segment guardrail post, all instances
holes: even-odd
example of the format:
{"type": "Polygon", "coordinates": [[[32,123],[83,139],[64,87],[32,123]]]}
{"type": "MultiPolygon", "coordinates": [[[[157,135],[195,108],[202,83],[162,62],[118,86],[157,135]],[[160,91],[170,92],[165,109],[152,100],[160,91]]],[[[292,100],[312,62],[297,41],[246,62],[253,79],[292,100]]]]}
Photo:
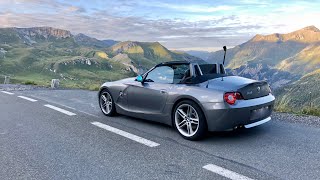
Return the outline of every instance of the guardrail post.
{"type": "Polygon", "coordinates": [[[10,76],[5,76],[4,83],[5,84],[9,84],[10,82],[10,76]]]}
{"type": "Polygon", "coordinates": [[[52,79],[51,84],[51,88],[58,88],[60,83],[60,80],[58,79],[52,79]]]}

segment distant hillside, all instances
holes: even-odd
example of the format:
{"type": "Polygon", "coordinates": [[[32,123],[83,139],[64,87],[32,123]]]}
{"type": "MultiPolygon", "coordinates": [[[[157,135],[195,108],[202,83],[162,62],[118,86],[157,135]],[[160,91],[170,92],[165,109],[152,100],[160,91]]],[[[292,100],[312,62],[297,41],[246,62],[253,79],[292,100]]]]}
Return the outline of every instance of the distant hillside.
{"type": "MultiPolygon", "coordinates": [[[[300,52],[304,49],[311,45],[317,45],[320,41],[320,30],[313,26],[311,26],[286,34],[275,34],[263,36],[264,35],[257,35],[250,40],[242,44],[228,50],[228,53],[226,59],[226,63],[228,68],[237,68],[247,63],[252,61],[267,64],[271,66],[276,66],[283,60],[294,56],[300,52]]],[[[208,60],[208,61],[212,62],[216,61],[218,57],[222,57],[223,51],[212,52],[208,60]]]]}
{"type": "Polygon", "coordinates": [[[95,38],[90,37],[81,33],[74,36],[75,41],[80,45],[89,47],[100,48],[106,48],[118,43],[118,41],[110,40],[99,40],[95,38]]]}
{"type": "Polygon", "coordinates": [[[275,89],[281,87],[286,84],[291,83],[299,79],[301,76],[297,74],[293,74],[287,71],[285,71],[273,68],[270,66],[266,64],[260,63],[256,63],[250,62],[249,64],[243,65],[238,68],[232,69],[227,69],[227,72],[230,74],[236,75],[253,79],[260,80],[264,80],[268,81],[273,89],[275,89]]]}
{"type": "Polygon", "coordinates": [[[320,68],[320,43],[316,43],[308,46],[295,55],[291,57],[287,58],[283,60],[278,64],[276,66],[277,69],[285,71],[296,74],[303,75],[306,73],[311,72],[315,70],[320,68]]]}
{"type": "MultiPolygon", "coordinates": [[[[315,115],[320,115],[320,106],[319,102],[320,76],[320,30],[314,26],[309,26],[302,29],[286,34],[281,34],[277,33],[269,35],[256,35],[250,40],[242,44],[228,50],[226,58],[226,65],[228,73],[259,80],[265,80],[270,83],[276,97],[276,108],[280,110],[298,112],[306,111],[315,115]],[[310,102],[312,103],[311,109],[310,102]]],[[[208,62],[220,62],[223,55],[223,51],[218,51],[210,54],[208,62]]]]}
{"type": "MultiPolygon", "coordinates": [[[[320,110],[320,90],[319,92],[320,86],[320,69],[317,70],[312,72],[304,76],[300,79],[292,84],[289,85],[281,88],[278,88],[274,93],[276,94],[277,98],[276,104],[278,109],[283,110],[289,110],[298,112],[305,108],[317,109],[320,110]]],[[[317,113],[320,115],[320,112],[317,113]]]]}
{"type": "Polygon", "coordinates": [[[169,50],[157,42],[139,42],[127,41],[125,42],[121,42],[107,49],[107,53],[110,54],[110,58],[115,61],[120,62],[126,65],[130,64],[134,66],[141,71],[148,69],[157,64],[162,62],[176,60],[195,61],[200,62],[204,62],[203,60],[182,52],[174,52],[169,50]],[[122,59],[118,57],[120,57],[125,57],[122,59]],[[130,63],[127,61],[130,60],[130,63]]]}
{"type": "MultiPolygon", "coordinates": [[[[320,47],[320,30],[313,26],[311,26],[286,34],[279,34],[277,33],[265,36],[261,35],[256,35],[250,40],[242,44],[228,50],[226,58],[226,67],[232,70],[234,73],[242,76],[251,77],[250,71],[255,71],[260,74],[252,77],[255,78],[267,80],[272,84],[277,86],[293,82],[299,77],[318,69],[320,65],[319,51],[320,47]],[[259,71],[259,68],[253,68],[255,67],[265,67],[263,71],[259,71]],[[284,76],[278,74],[282,74],[284,73],[288,74],[284,76]],[[249,71],[247,67],[251,70],[249,71]]],[[[223,56],[223,51],[218,51],[211,54],[208,61],[213,62],[220,61],[220,57],[223,56]]]]}
{"type": "Polygon", "coordinates": [[[12,82],[21,83],[29,83],[44,84],[48,85],[51,79],[56,78],[61,80],[62,85],[70,87],[90,88],[93,84],[97,86],[103,82],[115,80],[135,75],[142,72],[160,62],[176,60],[201,61],[201,59],[184,53],[178,53],[170,51],[159,43],[129,42],[119,42],[111,40],[100,40],[87,36],[83,34],[73,35],[69,31],[47,27],[36,27],[32,28],[0,28],[0,75],[10,75],[12,78],[12,82]]]}
{"type": "Polygon", "coordinates": [[[206,51],[201,51],[191,50],[189,51],[184,51],[184,52],[196,57],[200,58],[206,61],[208,60],[210,56],[210,52],[206,51]]]}

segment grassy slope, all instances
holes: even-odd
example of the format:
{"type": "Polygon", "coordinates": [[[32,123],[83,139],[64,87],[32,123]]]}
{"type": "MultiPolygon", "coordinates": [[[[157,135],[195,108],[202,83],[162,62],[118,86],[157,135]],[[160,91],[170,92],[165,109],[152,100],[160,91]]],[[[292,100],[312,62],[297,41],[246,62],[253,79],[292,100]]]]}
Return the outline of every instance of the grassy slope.
{"type": "Polygon", "coordinates": [[[315,44],[307,47],[300,52],[294,56],[286,59],[280,62],[277,66],[277,68],[286,71],[297,74],[299,74],[303,75],[313,71],[320,68],[320,44],[315,44]]]}
{"type": "Polygon", "coordinates": [[[320,115],[320,82],[319,84],[320,76],[320,69],[317,70],[304,76],[299,80],[292,84],[288,86],[278,89],[274,92],[277,98],[276,103],[277,110],[284,111],[305,112],[309,111],[313,114],[320,115]]]}
{"type": "Polygon", "coordinates": [[[25,83],[49,86],[51,79],[60,79],[62,85],[66,87],[71,87],[91,89],[98,86],[103,82],[116,80],[131,76],[137,75],[127,68],[133,65],[140,69],[144,70],[149,68],[160,62],[175,60],[182,60],[185,55],[173,53],[168,50],[159,43],[125,42],[121,42],[109,48],[99,48],[92,46],[86,46],[85,43],[78,43],[73,37],[65,38],[52,38],[47,39],[42,36],[32,36],[30,41],[26,37],[21,38],[16,30],[12,28],[0,29],[0,47],[6,51],[5,56],[1,53],[0,60],[0,75],[10,75],[12,83],[25,83]],[[121,58],[113,58],[116,56],[121,58]]]}
{"type": "Polygon", "coordinates": [[[63,86],[67,87],[86,88],[86,89],[98,86],[103,82],[119,79],[134,75],[133,73],[122,71],[124,67],[118,64],[113,66],[115,68],[110,68],[111,63],[106,60],[106,55],[98,51],[97,55],[95,54],[96,50],[91,48],[83,47],[78,47],[74,44],[72,39],[67,39],[67,40],[52,42],[46,42],[38,44],[34,46],[27,46],[21,43],[1,44],[1,47],[7,51],[5,58],[0,59],[0,74],[13,76],[11,82],[14,83],[29,83],[31,82],[35,84],[48,86],[52,78],[59,78],[63,86]],[[78,58],[91,58],[100,64],[98,65],[74,64],[71,62],[78,58]],[[63,68],[64,62],[69,62],[68,67],[63,68]],[[52,72],[54,68],[58,70],[56,73],[52,72]]]}

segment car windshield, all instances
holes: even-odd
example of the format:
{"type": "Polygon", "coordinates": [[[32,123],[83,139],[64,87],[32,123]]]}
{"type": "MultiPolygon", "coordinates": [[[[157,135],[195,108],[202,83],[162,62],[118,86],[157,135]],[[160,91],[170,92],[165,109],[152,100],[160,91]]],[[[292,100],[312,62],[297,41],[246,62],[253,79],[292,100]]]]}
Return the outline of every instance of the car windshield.
{"type": "Polygon", "coordinates": [[[187,64],[173,64],[163,65],[156,67],[148,73],[146,78],[145,81],[148,82],[164,83],[183,84],[195,84],[204,82],[208,80],[220,77],[222,77],[226,76],[224,68],[222,64],[200,64],[199,67],[196,63],[194,66],[194,72],[195,76],[192,76],[191,73],[190,68],[190,64],[186,63],[187,64]],[[200,72],[201,69],[202,75],[200,72]]]}
{"type": "Polygon", "coordinates": [[[182,80],[188,76],[190,76],[189,64],[176,64],[172,65],[166,65],[160,66],[155,68],[147,74],[146,81],[148,82],[167,83],[180,83],[181,81],[182,80]]]}

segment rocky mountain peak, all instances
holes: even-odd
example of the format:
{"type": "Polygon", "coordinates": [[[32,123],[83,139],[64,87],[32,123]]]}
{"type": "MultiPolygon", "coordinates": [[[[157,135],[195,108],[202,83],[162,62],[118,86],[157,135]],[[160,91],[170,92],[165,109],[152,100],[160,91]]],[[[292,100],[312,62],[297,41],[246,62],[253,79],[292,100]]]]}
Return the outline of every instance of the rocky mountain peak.
{"type": "Polygon", "coordinates": [[[46,38],[52,37],[59,38],[68,38],[72,36],[71,32],[66,30],[59,29],[50,27],[33,27],[31,28],[16,28],[16,31],[21,34],[25,36],[33,37],[36,36],[42,36],[46,38]]]}
{"type": "Polygon", "coordinates": [[[314,26],[308,26],[306,27],[301,29],[287,34],[282,34],[276,33],[268,35],[259,35],[259,34],[253,37],[250,41],[253,42],[265,41],[268,42],[280,42],[293,41],[298,42],[309,43],[320,42],[320,30],[314,26]]]}
{"type": "Polygon", "coordinates": [[[312,25],[313,26],[308,26],[304,28],[303,28],[300,30],[307,31],[320,32],[320,30],[316,27],[312,25]]]}

